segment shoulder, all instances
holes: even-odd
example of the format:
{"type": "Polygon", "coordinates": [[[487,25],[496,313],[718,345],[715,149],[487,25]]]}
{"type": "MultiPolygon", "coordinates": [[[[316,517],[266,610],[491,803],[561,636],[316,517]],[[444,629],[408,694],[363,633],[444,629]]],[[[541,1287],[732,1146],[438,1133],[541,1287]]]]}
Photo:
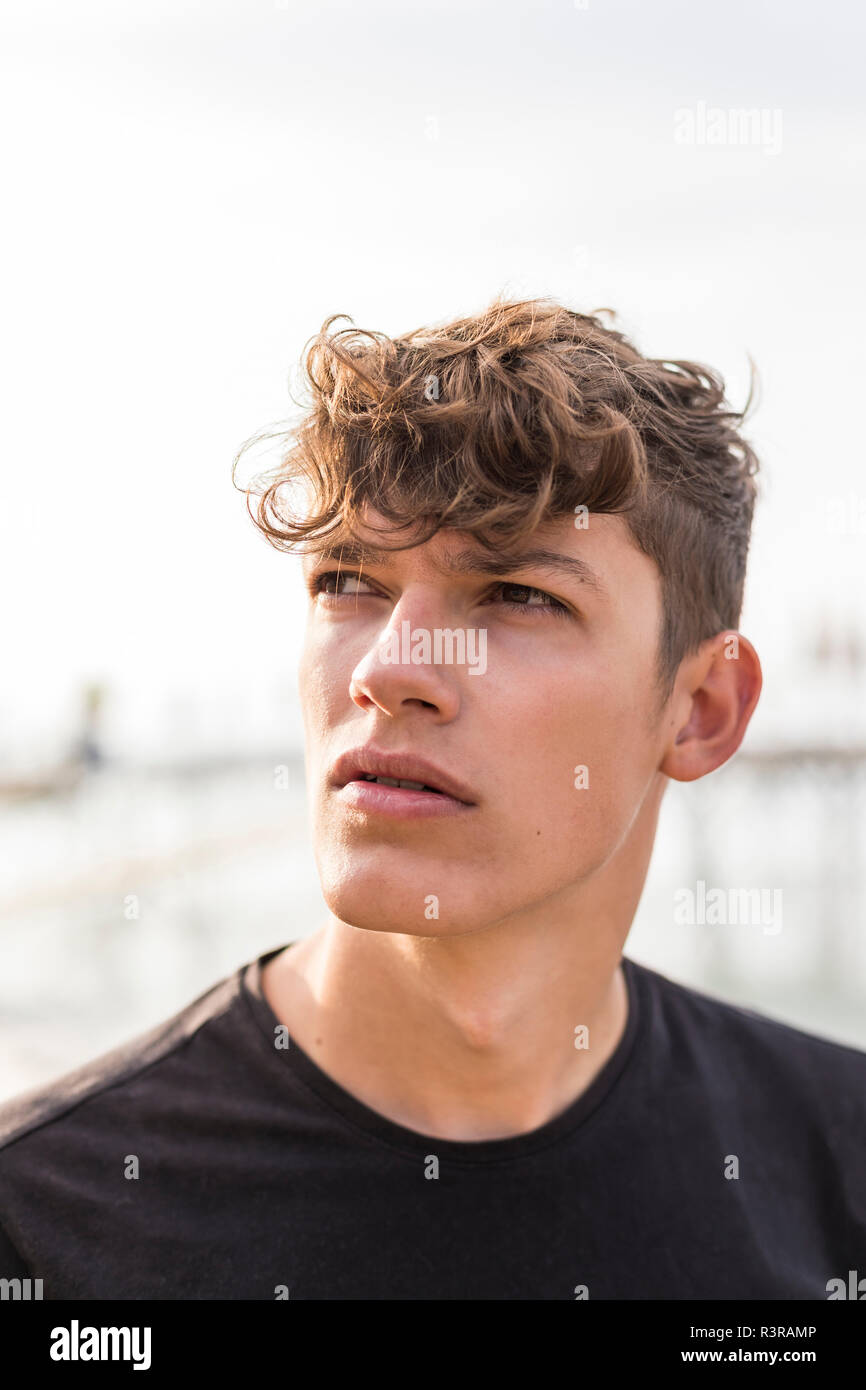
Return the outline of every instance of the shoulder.
{"type": "Polygon", "coordinates": [[[741,1091],[750,1089],[779,1108],[808,1110],[840,1124],[850,1121],[866,1135],[866,1051],[855,1046],[828,1039],[766,1015],[757,1010],[721,1000],[629,959],[628,967],[638,985],[641,1004],[648,1010],[650,1027],[666,1052],[672,1074],[684,1078],[697,1073],[716,1077],[720,1085],[735,1085],[741,1091]]]}
{"type": "Polygon", "coordinates": [[[88,1119],[112,1110],[116,1115],[122,1105],[126,1114],[131,1103],[157,1088],[169,1095],[173,1086],[190,1087],[196,1072],[208,1071],[212,1050],[218,1046],[220,1030],[230,1026],[230,1017],[240,998],[240,970],[216,984],[159,1024],[47,1083],[33,1087],[0,1103],[0,1184],[6,1162],[20,1146],[30,1147],[61,1126],[69,1130],[86,1128],[88,1119]]]}

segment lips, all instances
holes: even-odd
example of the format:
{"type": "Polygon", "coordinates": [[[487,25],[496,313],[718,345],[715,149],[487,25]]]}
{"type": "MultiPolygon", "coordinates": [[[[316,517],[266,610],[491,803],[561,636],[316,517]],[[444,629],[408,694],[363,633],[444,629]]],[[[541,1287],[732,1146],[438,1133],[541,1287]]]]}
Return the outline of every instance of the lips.
{"type": "Polygon", "coordinates": [[[392,782],[410,782],[420,786],[428,793],[435,793],[471,806],[475,804],[474,794],[465,784],[437,765],[413,754],[388,753],[369,747],[360,747],[346,752],[335,761],[330,774],[331,785],[344,786],[353,781],[368,781],[373,778],[385,778],[392,782]]]}

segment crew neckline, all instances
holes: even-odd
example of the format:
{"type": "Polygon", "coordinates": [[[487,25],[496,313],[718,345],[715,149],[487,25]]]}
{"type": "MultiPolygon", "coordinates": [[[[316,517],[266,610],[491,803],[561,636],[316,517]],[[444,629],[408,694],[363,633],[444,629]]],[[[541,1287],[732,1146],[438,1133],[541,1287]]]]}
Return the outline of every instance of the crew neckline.
{"type": "Polygon", "coordinates": [[[288,1066],[292,1074],[350,1126],[393,1148],[416,1157],[431,1154],[462,1163],[493,1163],[522,1158],[557,1143],[584,1124],[610,1095],[635,1052],[638,1035],[645,1027],[646,1010],[641,1001],[640,968],[627,956],[620,957],[628,998],[628,1013],[625,1027],[615,1050],[587,1088],[563,1111],[532,1131],[503,1138],[473,1141],[449,1140],[419,1132],[388,1118],[346,1090],[307,1054],[289,1032],[290,1044],[285,1050],[274,1048],[275,1029],[283,1026],[266,998],[262,986],[262,971],[267,962],[299,942],[294,940],[257,956],[239,971],[241,993],[265,1039],[269,1056],[282,1071],[288,1066]]]}

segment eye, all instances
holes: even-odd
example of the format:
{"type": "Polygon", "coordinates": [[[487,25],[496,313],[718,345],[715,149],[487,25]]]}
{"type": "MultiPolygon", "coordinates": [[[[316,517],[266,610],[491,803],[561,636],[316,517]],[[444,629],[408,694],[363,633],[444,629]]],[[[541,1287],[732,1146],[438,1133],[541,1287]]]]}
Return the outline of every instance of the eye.
{"type": "Polygon", "coordinates": [[[503,606],[516,610],[527,610],[546,611],[560,615],[569,615],[569,608],[548,593],[533,586],[504,581],[495,585],[490,594],[501,594],[503,606]],[[530,600],[542,600],[537,602],[530,600]]]}
{"type": "Polygon", "coordinates": [[[322,595],[326,597],[338,598],[346,596],[363,596],[369,591],[356,587],[349,587],[368,583],[360,575],[344,571],[327,571],[312,575],[306,584],[311,596],[322,595]]]}
{"type": "MultiPolygon", "coordinates": [[[[501,606],[517,611],[541,611],[567,616],[571,613],[567,606],[546,592],[536,587],[514,582],[503,581],[494,585],[487,596],[501,596],[501,606]]],[[[307,583],[308,590],[313,597],[320,596],[324,599],[337,601],[345,597],[375,596],[378,591],[358,574],[345,571],[325,571],[311,576],[307,583]]]]}

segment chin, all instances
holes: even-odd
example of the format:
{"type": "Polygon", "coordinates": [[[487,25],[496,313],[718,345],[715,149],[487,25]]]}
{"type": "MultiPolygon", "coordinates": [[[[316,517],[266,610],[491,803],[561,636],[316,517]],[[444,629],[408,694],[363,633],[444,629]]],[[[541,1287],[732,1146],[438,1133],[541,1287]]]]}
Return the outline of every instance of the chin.
{"type": "Polygon", "coordinates": [[[465,883],[458,887],[453,866],[438,873],[427,864],[416,868],[389,866],[380,861],[378,865],[354,865],[351,856],[342,860],[339,872],[331,875],[327,864],[319,865],[322,896],[330,912],[340,921],[363,930],[427,937],[455,936],[473,932],[489,924],[489,897],[479,883],[474,894],[467,894],[465,883]]]}

